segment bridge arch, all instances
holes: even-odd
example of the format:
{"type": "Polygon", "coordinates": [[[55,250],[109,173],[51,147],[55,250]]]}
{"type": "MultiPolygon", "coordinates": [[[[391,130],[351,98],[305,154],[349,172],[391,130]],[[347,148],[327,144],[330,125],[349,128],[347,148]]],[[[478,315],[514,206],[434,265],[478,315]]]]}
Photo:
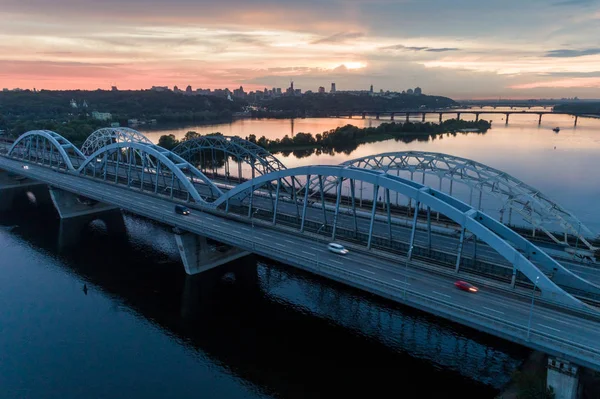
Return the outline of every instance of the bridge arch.
{"type": "Polygon", "coordinates": [[[138,142],[118,142],[102,147],[89,156],[77,171],[80,175],[98,178],[145,191],[203,204],[210,205],[209,199],[213,199],[223,195],[222,191],[205,175],[189,163],[174,153],[156,145],[138,142]]]}
{"type": "MultiPolygon", "coordinates": [[[[569,246],[568,234],[576,238],[578,242],[593,251],[597,249],[586,238],[596,235],[573,214],[539,191],[507,173],[473,160],[440,153],[416,151],[399,152],[385,153],[363,157],[343,162],[342,166],[362,168],[372,170],[380,170],[388,173],[404,171],[411,173],[411,181],[415,173],[420,174],[422,178],[421,184],[425,184],[425,174],[439,179],[438,191],[442,190],[443,179],[450,181],[449,194],[453,195],[453,183],[465,184],[470,191],[469,200],[472,205],[473,191],[480,191],[477,209],[481,210],[482,193],[490,194],[503,204],[499,212],[500,221],[504,223],[505,212],[508,211],[507,225],[511,225],[513,212],[517,213],[523,220],[532,226],[534,230],[539,229],[557,244],[569,246]],[[565,237],[557,237],[554,231],[558,228],[562,229],[565,237]]],[[[330,190],[338,183],[330,178],[325,185],[325,190],[330,190]]],[[[313,187],[317,184],[313,181],[313,187]]]]}
{"type": "MultiPolygon", "coordinates": [[[[215,135],[199,136],[181,143],[172,151],[194,165],[205,171],[210,167],[213,178],[218,175],[218,169],[222,164],[225,174],[225,178],[229,180],[231,169],[227,158],[232,157],[237,163],[237,178],[238,182],[280,170],[286,169],[285,165],[276,157],[265,149],[254,143],[236,136],[215,135]],[[243,176],[242,163],[250,166],[250,176],[243,176]],[[223,154],[225,158],[220,158],[218,154],[223,154]]],[[[289,193],[300,187],[295,178],[285,179],[285,191],[289,193]]]]}
{"type": "Polygon", "coordinates": [[[84,155],[89,156],[103,147],[114,143],[123,142],[140,142],[149,144],[153,144],[145,135],[133,129],[125,127],[116,127],[114,128],[102,128],[95,131],[88,137],[81,147],[81,151],[84,155]]]}
{"type": "MultiPolygon", "coordinates": [[[[570,306],[588,309],[586,305],[565,291],[551,280],[546,274],[551,274],[556,278],[560,277],[563,282],[567,281],[573,286],[598,294],[600,288],[572,273],[530,242],[509,228],[489,216],[452,196],[410,180],[379,171],[339,166],[307,166],[273,172],[236,186],[213,203],[217,207],[225,206],[225,211],[248,204],[248,217],[254,217],[253,199],[260,195],[258,191],[265,185],[272,185],[275,180],[279,187],[281,179],[288,177],[302,177],[307,184],[304,189],[304,201],[300,200],[302,207],[300,232],[304,231],[308,202],[309,187],[312,176],[322,182],[327,178],[350,182],[353,199],[355,196],[355,182],[360,181],[371,184],[375,199],[382,188],[387,198],[387,222],[390,227],[390,240],[392,235],[389,202],[390,192],[397,192],[445,215],[462,227],[463,231],[468,230],[490,246],[513,266],[513,282],[518,270],[532,282],[536,282],[544,298],[570,306]]],[[[338,185],[333,226],[332,239],[335,239],[338,220],[342,215],[340,211],[341,185],[338,185]]],[[[374,200],[369,220],[369,232],[367,248],[370,249],[378,202],[374,200]]],[[[410,241],[409,259],[413,249],[417,218],[415,213],[410,241]]],[[[277,221],[279,197],[277,192],[273,202],[273,224],[277,221]]],[[[323,216],[324,226],[328,223],[326,207],[323,201],[323,216]]],[[[349,214],[354,214],[354,225],[357,225],[355,201],[349,214]]],[[[323,189],[320,195],[323,199],[323,189]]]]}
{"type": "Polygon", "coordinates": [[[51,166],[66,170],[74,171],[85,161],[86,157],[76,146],[56,132],[45,130],[33,130],[25,133],[17,138],[6,154],[11,157],[51,166]]]}

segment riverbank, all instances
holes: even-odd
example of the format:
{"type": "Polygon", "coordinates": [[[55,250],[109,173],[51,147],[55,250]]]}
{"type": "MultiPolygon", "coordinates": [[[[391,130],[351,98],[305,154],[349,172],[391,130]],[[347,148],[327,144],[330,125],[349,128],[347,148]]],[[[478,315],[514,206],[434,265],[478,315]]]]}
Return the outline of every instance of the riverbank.
{"type": "Polygon", "coordinates": [[[255,135],[249,135],[246,139],[274,153],[282,153],[300,151],[320,150],[325,153],[329,152],[350,151],[362,144],[383,141],[392,139],[405,142],[411,142],[417,140],[430,141],[428,140],[442,134],[473,133],[484,133],[491,128],[491,123],[485,120],[469,121],[453,119],[438,123],[423,122],[417,123],[409,122],[401,123],[384,123],[376,127],[360,128],[350,124],[315,135],[308,133],[298,133],[291,137],[287,135],[280,139],[269,140],[264,136],[257,139],[255,135]]]}
{"type": "Polygon", "coordinates": [[[526,397],[545,398],[549,398],[552,396],[542,396],[547,393],[546,386],[546,382],[547,372],[546,368],[547,362],[547,355],[541,352],[534,351],[530,356],[513,374],[511,381],[495,399],[517,399],[526,397]]]}

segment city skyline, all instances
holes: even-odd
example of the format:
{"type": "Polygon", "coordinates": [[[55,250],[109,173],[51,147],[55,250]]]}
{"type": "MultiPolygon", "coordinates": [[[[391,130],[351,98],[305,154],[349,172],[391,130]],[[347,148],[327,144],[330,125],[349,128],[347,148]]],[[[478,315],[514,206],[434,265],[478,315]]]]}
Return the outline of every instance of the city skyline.
{"type": "Polygon", "coordinates": [[[5,0],[0,15],[4,22],[0,27],[0,87],[39,89],[109,89],[113,85],[123,89],[144,89],[153,86],[192,86],[212,89],[242,86],[249,91],[275,87],[288,87],[291,79],[298,89],[315,91],[336,81],[339,90],[367,90],[372,85],[379,89],[400,91],[419,86],[427,93],[443,95],[458,99],[503,97],[524,98],[600,98],[600,49],[596,39],[600,33],[600,2],[596,0],[535,0],[525,3],[509,0],[496,4],[485,4],[472,0],[463,0],[448,6],[440,0],[402,1],[315,1],[295,2],[268,0],[210,2],[177,0],[167,3],[150,0],[106,1],[79,0],[33,1],[5,0]]]}

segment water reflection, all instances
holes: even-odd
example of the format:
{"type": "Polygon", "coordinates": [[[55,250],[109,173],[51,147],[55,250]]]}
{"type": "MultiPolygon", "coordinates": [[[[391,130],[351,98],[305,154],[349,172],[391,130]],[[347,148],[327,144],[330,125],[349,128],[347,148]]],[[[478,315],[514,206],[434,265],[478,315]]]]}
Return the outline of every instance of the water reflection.
{"type": "Polygon", "coordinates": [[[0,337],[0,347],[9,348],[0,367],[0,383],[12,393],[26,386],[32,397],[78,398],[87,388],[104,397],[195,397],[203,394],[218,397],[382,397],[399,390],[410,397],[439,397],[450,391],[464,392],[463,397],[492,398],[527,352],[521,348],[386,302],[280,265],[273,265],[248,258],[199,277],[187,277],[177,259],[177,251],[165,227],[132,217],[126,217],[129,241],[116,240],[100,226],[91,226],[83,232],[80,246],[60,256],[53,250],[58,226],[53,216],[36,209],[28,214],[3,215],[2,225],[19,227],[0,232],[0,243],[5,259],[2,286],[12,290],[8,306],[33,301],[26,313],[12,312],[0,316],[0,326],[13,326],[0,337]],[[20,355],[35,337],[36,351],[53,362],[36,362],[28,355],[20,355]],[[38,325],[46,336],[45,340],[28,331],[33,324],[38,325]],[[436,381],[425,385],[418,381],[436,381]],[[6,279],[17,274],[20,279],[6,279]],[[86,389],[77,387],[85,382],[86,389]]]}

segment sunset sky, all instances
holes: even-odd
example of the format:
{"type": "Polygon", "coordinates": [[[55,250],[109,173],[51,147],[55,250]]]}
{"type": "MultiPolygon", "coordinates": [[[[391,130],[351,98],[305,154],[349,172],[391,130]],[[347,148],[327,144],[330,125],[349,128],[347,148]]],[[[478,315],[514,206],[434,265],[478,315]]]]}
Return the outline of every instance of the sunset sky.
{"type": "Polygon", "coordinates": [[[247,90],[288,86],[292,78],[296,88],[315,91],[336,81],[338,90],[367,89],[372,84],[378,89],[401,90],[420,85],[425,93],[445,95],[458,99],[508,97],[515,98],[560,97],[600,98],[600,0],[242,0],[0,0],[0,88],[75,89],[109,89],[112,84],[124,89],[139,89],[159,85],[200,88],[234,88],[242,85],[247,90]]]}

